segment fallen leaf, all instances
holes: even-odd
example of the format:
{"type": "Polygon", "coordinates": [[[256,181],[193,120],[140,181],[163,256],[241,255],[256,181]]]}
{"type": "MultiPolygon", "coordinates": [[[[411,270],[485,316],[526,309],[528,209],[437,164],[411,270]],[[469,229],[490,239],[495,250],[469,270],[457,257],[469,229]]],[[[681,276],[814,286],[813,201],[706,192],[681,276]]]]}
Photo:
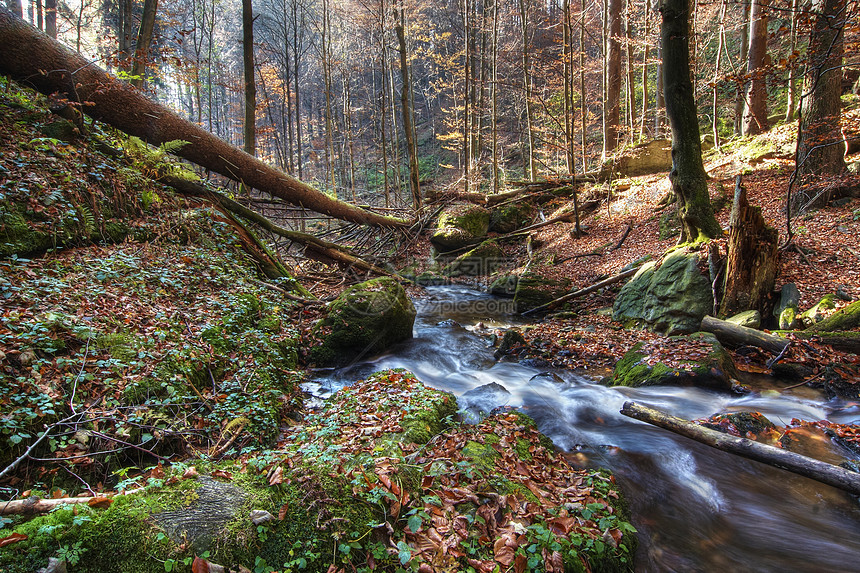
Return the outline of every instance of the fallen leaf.
{"type": "Polygon", "coordinates": [[[18,533],[14,533],[4,538],[0,538],[0,547],[3,547],[28,539],[28,536],[23,534],[18,533]]]}
{"type": "Polygon", "coordinates": [[[100,509],[105,509],[109,507],[113,503],[112,499],[104,497],[95,497],[86,502],[90,507],[100,509]]]}

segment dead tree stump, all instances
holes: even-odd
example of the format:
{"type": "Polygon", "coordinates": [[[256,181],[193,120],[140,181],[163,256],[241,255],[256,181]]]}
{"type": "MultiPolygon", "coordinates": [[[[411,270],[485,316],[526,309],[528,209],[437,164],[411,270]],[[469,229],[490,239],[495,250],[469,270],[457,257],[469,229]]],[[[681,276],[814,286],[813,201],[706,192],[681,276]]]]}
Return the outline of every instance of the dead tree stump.
{"type": "Polygon", "coordinates": [[[724,295],[720,309],[720,316],[730,316],[742,311],[756,309],[764,314],[763,306],[767,297],[774,287],[779,262],[778,245],[778,231],[766,224],[759,207],[750,206],[739,174],[736,179],[736,185],[730,223],[730,232],[724,288],[724,295]]]}

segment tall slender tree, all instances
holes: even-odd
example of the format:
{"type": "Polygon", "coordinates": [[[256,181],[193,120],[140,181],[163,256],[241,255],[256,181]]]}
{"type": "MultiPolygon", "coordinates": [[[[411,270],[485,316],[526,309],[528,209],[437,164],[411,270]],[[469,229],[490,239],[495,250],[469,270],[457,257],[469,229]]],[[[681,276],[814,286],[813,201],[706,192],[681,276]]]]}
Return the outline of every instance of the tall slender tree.
{"type": "Polygon", "coordinates": [[[745,101],[741,132],[745,135],[754,135],[768,130],[769,126],[767,114],[767,79],[766,75],[767,41],[768,34],[767,29],[767,0],[752,0],[750,10],[750,26],[747,73],[749,77],[745,94],[745,101]]]}

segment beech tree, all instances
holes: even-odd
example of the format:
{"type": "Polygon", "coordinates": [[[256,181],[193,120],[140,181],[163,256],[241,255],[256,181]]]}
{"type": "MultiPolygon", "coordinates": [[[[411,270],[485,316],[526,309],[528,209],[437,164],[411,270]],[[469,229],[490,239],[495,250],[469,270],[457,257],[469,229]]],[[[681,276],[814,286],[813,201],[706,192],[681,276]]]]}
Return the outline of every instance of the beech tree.
{"type": "Polygon", "coordinates": [[[766,65],[767,53],[767,0],[752,0],[750,8],[749,41],[747,70],[748,80],[745,97],[742,125],[742,135],[754,135],[768,130],[766,65]]]}
{"type": "Polygon", "coordinates": [[[708,193],[707,178],[702,159],[698,118],[690,72],[690,0],[661,0],[659,7],[662,18],[661,42],[663,55],[663,82],[666,112],[672,130],[672,151],[673,165],[670,178],[679,208],[679,216],[682,224],[680,242],[686,242],[718,237],[722,231],[714,216],[708,193]]]}

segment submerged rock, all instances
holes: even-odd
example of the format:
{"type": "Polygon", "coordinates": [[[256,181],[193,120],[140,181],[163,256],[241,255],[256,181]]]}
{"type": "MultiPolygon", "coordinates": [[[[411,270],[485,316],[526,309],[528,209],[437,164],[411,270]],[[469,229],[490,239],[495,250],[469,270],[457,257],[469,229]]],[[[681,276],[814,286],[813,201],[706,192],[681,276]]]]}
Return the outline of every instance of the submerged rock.
{"type": "Polygon", "coordinates": [[[458,399],[458,401],[464,421],[468,423],[477,423],[499,408],[507,406],[511,398],[510,392],[503,386],[495,382],[491,382],[468,391],[462,394],[458,399]]]}
{"type": "Polygon", "coordinates": [[[310,350],[310,358],[317,366],[342,366],[359,357],[372,355],[383,351],[398,342],[411,338],[416,311],[402,286],[392,277],[381,277],[348,288],[328,307],[327,316],[315,325],[311,334],[320,342],[310,350]]]}
{"type": "Polygon", "coordinates": [[[671,337],[667,339],[648,343],[639,342],[617,363],[610,385],[634,387],[658,385],[694,386],[729,391],[736,391],[740,389],[736,380],[738,373],[730,355],[712,334],[700,332],[689,335],[671,337]]]}

